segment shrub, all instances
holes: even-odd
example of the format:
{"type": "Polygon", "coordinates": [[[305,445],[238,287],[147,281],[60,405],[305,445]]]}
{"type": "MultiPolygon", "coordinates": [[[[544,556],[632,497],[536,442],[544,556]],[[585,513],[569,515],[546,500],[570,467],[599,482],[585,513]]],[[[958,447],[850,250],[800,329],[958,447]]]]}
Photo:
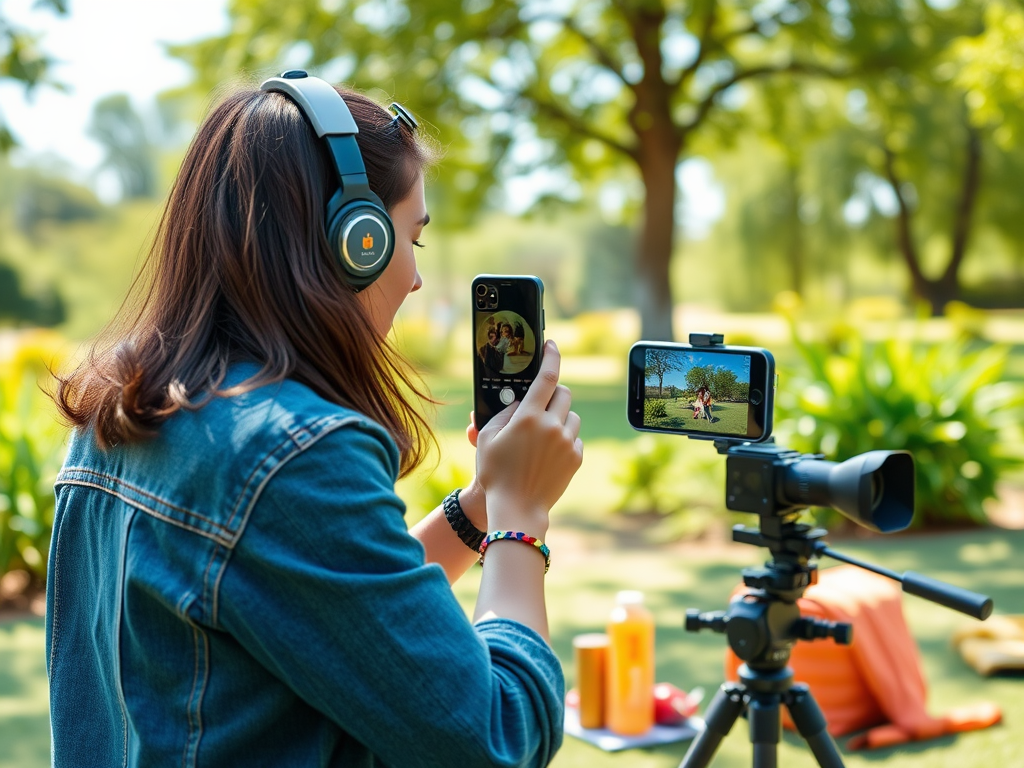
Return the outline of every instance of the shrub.
{"type": "Polygon", "coordinates": [[[616,452],[617,468],[611,478],[623,492],[614,509],[618,513],[657,517],[657,521],[647,520],[653,526],[646,534],[651,541],[669,541],[700,536],[712,528],[737,521],[723,506],[724,460],[704,441],[690,441],[677,436],[645,434],[634,439],[620,443],[616,452]]]}
{"type": "Polygon", "coordinates": [[[440,504],[446,495],[454,489],[468,485],[475,474],[474,467],[461,462],[452,455],[435,463],[428,461],[411,475],[399,481],[399,494],[407,503],[406,521],[411,524],[418,522],[440,504]]]}
{"type": "MultiPolygon", "coordinates": [[[[1021,465],[1021,458],[1010,453],[1002,440],[1003,430],[1019,419],[1024,399],[1021,387],[1001,380],[1009,349],[994,344],[972,351],[966,337],[939,345],[892,338],[870,345],[848,330],[830,336],[828,343],[802,340],[794,324],[792,338],[805,366],[777,393],[777,434],[781,443],[800,451],[824,454],[829,460],[842,460],[873,449],[910,450],[916,465],[916,511],[912,527],[987,523],[983,502],[995,496],[996,480],[1005,472],[1021,465]]],[[[819,511],[819,517],[839,519],[836,512],[819,511]]]]}
{"type": "Polygon", "coordinates": [[[0,574],[17,569],[27,570],[40,580],[44,579],[54,510],[53,482],[64,455],[63,432],[55,418],[52,403],[40,389],[50,376],[47,367],[55,362],[62,340],[54,334],[40,330],[0,337],[0,574]]]}
{"type": "Polygon", "coordinates": [[[658,399],[645,399],[644,406],[645,422],[658,418],[663,418],[667,416],[666,400],[658,399]]]}

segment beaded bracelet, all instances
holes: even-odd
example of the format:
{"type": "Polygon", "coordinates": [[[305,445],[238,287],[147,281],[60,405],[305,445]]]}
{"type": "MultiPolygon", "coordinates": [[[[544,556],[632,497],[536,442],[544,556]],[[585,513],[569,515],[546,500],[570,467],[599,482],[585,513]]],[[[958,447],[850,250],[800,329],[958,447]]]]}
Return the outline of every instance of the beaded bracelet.
{"type": "Polygon", "coordinates": [[[548,571],[551,563],[550,552],[548,546],[538,539],[521,532],[511,531],[493,531],[486,536],[480,546],[481,562],[482,563],[486,548],[493,541],[505,539],[520,541],[535,547],[541,552],[545,559],[545,575],[548,571]]]}
{"type": "Polygon", "coordinates": [[[481,545],[486,534],[475,527],[462,510],[459,500],[459,495],[462,489],[458,488],[447,495],[443,501],[442,507],[449,524],[464,544],[474,551],[481,552],[481,545]]]}

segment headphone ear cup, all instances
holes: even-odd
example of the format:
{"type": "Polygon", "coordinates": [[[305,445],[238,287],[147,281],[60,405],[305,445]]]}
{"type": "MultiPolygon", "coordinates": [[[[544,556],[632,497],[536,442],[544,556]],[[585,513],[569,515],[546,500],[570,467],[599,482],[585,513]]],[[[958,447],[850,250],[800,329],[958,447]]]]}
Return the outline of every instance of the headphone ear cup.
{"type": "Polygon", "coordinates": [[[387,266],[394,252],[394,228],[390,218],[382,208],[362,199],[331,213],[332,204],[328,206],[327,236],[333,252],[345,274],[349,284],[356,288],[366,287],[376,280],[387,266]]]}

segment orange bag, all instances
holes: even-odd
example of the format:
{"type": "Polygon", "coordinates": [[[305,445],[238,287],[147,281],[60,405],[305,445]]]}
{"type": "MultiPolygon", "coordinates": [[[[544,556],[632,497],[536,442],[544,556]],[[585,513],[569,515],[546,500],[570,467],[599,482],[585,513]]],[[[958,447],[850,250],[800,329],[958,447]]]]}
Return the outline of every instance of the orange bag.
{"type": "MultiPolygon", "coordinates": [[[[854,566],[842,566],[820,571],[818,583],[809,587],[798,602],[801,615],[853,624],[853,642],[849,646],[837,645],[832,639],[797,642],[789,660],[797,681],[808,683],[827,720],[829,734],[839,736],[868,728],[865,733],[848,740],[848,749],[885,747],[914,740],[930,739],[949,733],[984,728],[999,722],[1002,714],[996,704],[986,703],[957,708],[937,719],[926,712],[926,688],[916,644],[903,618],[900,586],[894,581],[854,566]]],[[[728,647],[726,653],[726,678],[735,682],[740,661],[728,647]]],[[[788,712],[783,708],[783,727],[795,729],[788,712]]],[[[733,592],[733,598],[749,591],[744,585],[733,592]]]]}

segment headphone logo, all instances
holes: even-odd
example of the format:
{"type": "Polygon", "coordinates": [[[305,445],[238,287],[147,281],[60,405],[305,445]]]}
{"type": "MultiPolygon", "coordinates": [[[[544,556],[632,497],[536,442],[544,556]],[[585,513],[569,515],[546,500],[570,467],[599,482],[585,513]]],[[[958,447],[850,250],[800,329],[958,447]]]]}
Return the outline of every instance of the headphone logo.
{"type": "Polygon", "coordinates": [[[363,249],[369,250],[373,248],[373,244],[374,240],[371,234],[367,233],[362,240],[362,245],[363,249]]]}

